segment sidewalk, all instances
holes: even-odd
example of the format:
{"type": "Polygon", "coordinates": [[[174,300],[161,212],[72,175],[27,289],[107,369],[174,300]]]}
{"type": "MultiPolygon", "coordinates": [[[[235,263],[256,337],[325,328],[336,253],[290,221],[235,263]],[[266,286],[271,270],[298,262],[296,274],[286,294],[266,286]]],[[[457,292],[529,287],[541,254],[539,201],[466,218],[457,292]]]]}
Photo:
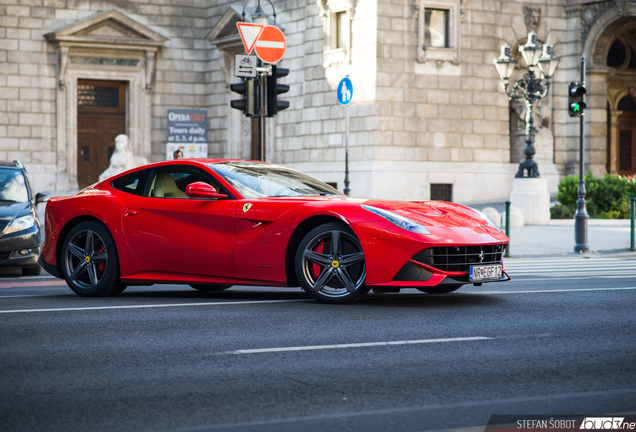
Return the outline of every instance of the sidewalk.
{"type": "MultiPolygon", "coordinates": [[[[510,237],[510,254],[511,258],[549,256],[579,256],[574,253],[575,240],[574,221],[558,221],[558,224],[542,225],[528,225],[521,228],[511,228],[510,237]]],[[[598,220],[588,220],[587,244],[590,252],[583,255],[624,254],[636,256],[636,252],[630,252],[630,220],[614,220],[608,221],[598,220]]]]}

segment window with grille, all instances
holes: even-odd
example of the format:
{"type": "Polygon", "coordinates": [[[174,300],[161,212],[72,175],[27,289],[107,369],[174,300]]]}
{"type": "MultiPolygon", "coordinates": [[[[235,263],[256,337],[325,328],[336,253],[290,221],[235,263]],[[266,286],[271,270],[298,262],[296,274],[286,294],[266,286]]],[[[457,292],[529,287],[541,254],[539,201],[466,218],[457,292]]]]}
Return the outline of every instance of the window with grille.
{"type": "Polygon", "coordinates": [[[78,84],[78,88],[77,92],[78,96],[78,106],[83,107],[117,108],[120,106],[119,101],[119,87],[106,87],[90,85],[78,84]]]}
{"type": "Polygon", "coordinates": [[[452,184],[431,184],[431,200],[436,200],[452,202],[452,184]]]}

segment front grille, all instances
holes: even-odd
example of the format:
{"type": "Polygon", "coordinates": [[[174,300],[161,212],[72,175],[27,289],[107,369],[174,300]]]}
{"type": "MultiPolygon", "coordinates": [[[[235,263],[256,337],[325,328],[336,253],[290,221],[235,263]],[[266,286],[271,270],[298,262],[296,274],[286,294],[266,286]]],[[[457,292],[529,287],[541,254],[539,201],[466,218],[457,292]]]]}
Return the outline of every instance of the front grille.
{"type": "Polygon", "coordinates": [[[9,251],[5,252],[0,252],[0,261],[4,261],[4,260],[8,259],[11,252],[12,251],[9,251]]]}
{"type": "Polygon", "coordinates": [[[484,265],[501,264],[504,245],[499,244],[498,245],[468,246],[436,247],[425,249],[419,252],[412,257],[413,260],[445,272],[468,272],[471,265],[484,265]]]}

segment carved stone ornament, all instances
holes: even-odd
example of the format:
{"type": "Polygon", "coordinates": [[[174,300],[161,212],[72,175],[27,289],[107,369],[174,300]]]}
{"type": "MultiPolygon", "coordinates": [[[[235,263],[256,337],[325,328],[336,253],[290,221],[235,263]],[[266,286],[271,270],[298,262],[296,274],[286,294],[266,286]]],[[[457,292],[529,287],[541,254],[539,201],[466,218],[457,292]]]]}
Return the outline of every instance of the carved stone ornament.
{"type": "Polygon", "coordinates": [[[524,5],[523,9],[524,13],[524,19],[526,27],[526,32],[528,33],[531,31],[537,32],[540,24],[541,12],[541,8],[538,6],[528,5],[524,5]]]}

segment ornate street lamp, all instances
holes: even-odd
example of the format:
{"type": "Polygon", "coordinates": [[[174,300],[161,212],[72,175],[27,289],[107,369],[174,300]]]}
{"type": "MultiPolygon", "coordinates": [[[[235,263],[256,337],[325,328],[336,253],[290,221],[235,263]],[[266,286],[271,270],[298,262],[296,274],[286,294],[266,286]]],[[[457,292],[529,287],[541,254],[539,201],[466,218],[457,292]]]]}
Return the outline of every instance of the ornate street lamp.
{"type": "Polygon", "coordinates": [[[528,35],[526,44],[518,47],[528,67],[528,72],[509,89],[509,80],[518,61],[512,57],[510,46],[506,44],[503,45],[500,57],[494,59],[493,62],[502,81],[503,88],[510,100],[524,99],[526,105],[525,128],[525,139],[526,145],[524,152],[526,159],[520,163],[515,178],[532,177],[539,177],[538,167],[533,157],[536,152],[534,147],[535,137],[534,117],[533,108],[535,104],[546,96],[549,89],[550,81],[560,60],[553,55],[553,47],[547,44],[542,46],[537,41],[537,35],[532,30],[528,35]]]}

